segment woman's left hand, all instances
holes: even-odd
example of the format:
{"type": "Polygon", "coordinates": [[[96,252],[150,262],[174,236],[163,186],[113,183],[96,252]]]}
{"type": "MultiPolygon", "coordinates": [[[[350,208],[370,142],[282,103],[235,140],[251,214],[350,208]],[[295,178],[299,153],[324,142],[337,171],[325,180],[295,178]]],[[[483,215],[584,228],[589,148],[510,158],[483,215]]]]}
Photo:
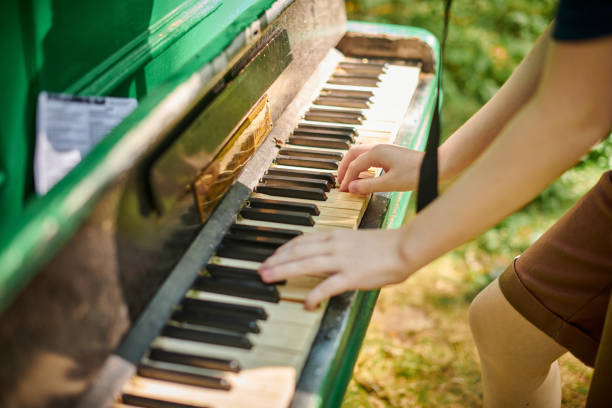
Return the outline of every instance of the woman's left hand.
{"type": "Polygon", "coordinates": [[[412,272],[401,256],[400,251],[401,230],[338,230],[309,234],[298,237],[285,244],[261,265],[259,272],[263,282],[271,283],[302,275],[327,276],[322,282],[309,293],[305,301],[305,308],[312,309],[327,298],[350,290],[379,288],[385,285],[402,282],[412,272]]]}

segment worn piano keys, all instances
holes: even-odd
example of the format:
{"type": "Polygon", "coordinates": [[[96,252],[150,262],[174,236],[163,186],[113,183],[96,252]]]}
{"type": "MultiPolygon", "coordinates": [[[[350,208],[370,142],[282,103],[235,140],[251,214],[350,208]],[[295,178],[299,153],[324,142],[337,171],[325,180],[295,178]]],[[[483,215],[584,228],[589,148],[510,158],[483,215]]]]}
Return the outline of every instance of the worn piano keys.
{"type": "MultiPolygon", "coordinates": [[[[209,42],[189,61],[142,100],[140,108],[56,188],[32,206],[27,218],[16,224],[0,255],[5,272],[1,287],[26,286],[21,292],[1,293],[4,308],[0,336],[4,360],[2,406],[157,407],[297,407],[338,406],[348,382],[378,292],[344,293],[314,312],[304,311],[300,303],[319,278],[306,277],[266,286],[256,275],[257,266],[282,243],[300,234],[337,228],[392,228],[402,224],[410,193],[377,194],[371,197],[338,192],[334,176],[342,156],[352,144],[394,142],[422,150],[437,101],[435,82],[438,46],[432,35],[414,28],[345,22],[343,1],[281,0],[241,4],[239,17],[233,15],[228,4],[190,0],[166,16],[166,24],[175,18],[178,29],[193,30],[212,19],[233,36],[224,49],[217,40],[209,42]],[[40,385],[36,372],[54,372],[57,379],[39,387],[38,394],[24,391],[40,385]],[[25,333],[39,333],[37,339],[24,341],[25,333]],[[41,322],[40,310],[48,310],[47,322],[41,322]],[[32,228],[47,232],[32,238],[32,228]],[[193,22],[184,17],[199,14],[193,22]],[[5,382],[9,372],[18,374],[5,382]]],[[[79,92],[90,93],[100,88],[99,78],[79,92]]]]}

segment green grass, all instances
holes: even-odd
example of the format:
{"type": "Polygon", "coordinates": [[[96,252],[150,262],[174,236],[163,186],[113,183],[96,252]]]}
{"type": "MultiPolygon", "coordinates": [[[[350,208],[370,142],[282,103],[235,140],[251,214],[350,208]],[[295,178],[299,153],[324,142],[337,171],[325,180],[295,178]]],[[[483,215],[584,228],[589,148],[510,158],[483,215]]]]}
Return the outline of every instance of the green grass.
{"type": "MultiPolygon", "coordinates": [[[[479,237],[435,261],[404,283],[382,290],[342,407],[478,407],[482,405],[478,356],[467,325],[467,310],[473,297],[548,228],[592,186],[612,162],[612,140],[608,138],[525,207],[479,237]]],[[[444,78],[443,136],[447,137],[495,93],[552,19],[556,0],[534,2],[527,0],[454,0],[446,54],[444,78]]],[[[418,26],[428,29],[438,36],[442,30],[442,1],[376,0],[347,0],[349,19],[418,26]]],[[[584,407],[591,371],[568,353],[560,361],[563,384],[563,407],[584,407]]]]}

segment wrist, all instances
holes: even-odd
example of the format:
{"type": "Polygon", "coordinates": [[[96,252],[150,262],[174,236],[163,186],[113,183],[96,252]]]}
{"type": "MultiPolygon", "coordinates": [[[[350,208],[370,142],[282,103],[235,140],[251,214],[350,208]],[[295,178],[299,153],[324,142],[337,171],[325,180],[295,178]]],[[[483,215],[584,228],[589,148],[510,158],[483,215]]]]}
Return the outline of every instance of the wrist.
{"type": "Polygon", "coordinates": [[[403,266],[402,270],[405,271],[406,276],[402,277],[405,279],[409,277],[413,273],[423,265],[419,265],[419,256],[417,246],[412,241],[414,234],[410,233],[408,224],[407,225],[397,229],[399,238],[397,243],[396,250],[399,258],[403,266]]]}

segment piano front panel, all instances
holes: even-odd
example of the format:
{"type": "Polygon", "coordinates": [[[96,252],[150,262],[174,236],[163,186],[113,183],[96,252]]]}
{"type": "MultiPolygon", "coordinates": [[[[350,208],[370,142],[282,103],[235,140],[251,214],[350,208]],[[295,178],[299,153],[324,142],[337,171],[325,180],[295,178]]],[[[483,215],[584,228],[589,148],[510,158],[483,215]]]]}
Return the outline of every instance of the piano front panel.
{"type": "Polygon", "coordinates": [[[120,274],[131,318],[135,319],[201,228],[201,218],[190,185],[224,144],[254,103],[262,96],[260,92],[268,94],[271,120],[274,124],[307,79],[332,47],[338,42],[344,33],[346,20],[343,1],[295,0],[261,35],[263,39],[269,33],[279,32],[261,54],[254,56],[264,62],[258,67],[255,60],[236,74],[233,64],[241,64],[241,58],[249,53],[248,48],[239,53],[221,74],[214,77],[214,81],[232,77],[215,99],[205,104],[195,103],[193,111],[186,113],[166,135],[169,140],[137,163],[123,186],[121,204],[115,217],[117,231],[114,238],[121,243],[118,248],[120,274]],[[257,83],[272,80],[269,71],[278,75],[267,89],[257,83]],[[209,133],[221,142],[216,146],[206,145],[209,133]],[[199,116],[207,120],[196,129],[191,129],[191,120],[197,123],[199,116]],[[282,60],[270,58],[268,53],[288,53],[282,60]],[[216,134],[217,129],[223,129],[226,134],[216,134]],[[144,280],[151,284],[143,287],[144,280]]]}

